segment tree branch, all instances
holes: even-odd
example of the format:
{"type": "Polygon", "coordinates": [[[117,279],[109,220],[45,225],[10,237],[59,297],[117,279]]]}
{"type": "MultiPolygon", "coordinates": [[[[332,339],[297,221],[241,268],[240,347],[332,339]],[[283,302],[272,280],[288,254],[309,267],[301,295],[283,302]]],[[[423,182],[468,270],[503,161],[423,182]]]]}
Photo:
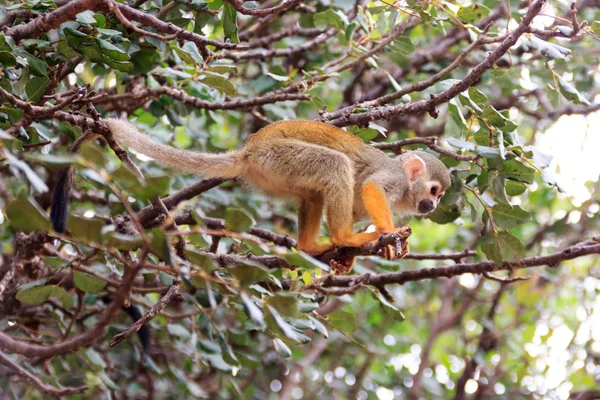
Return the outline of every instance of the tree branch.
{"type": "Polygon", "coordinates": [[[476,66],[467,74],[463,80],[437,95],[432,95],[431,99],[412,102],[391,106],[376,107],[365,112],[357,113],[347,113],[336,119],[328,122],[336,126],[344,126],[353,125],[366,126],[370,121],[379,120],[388,120],[397,115],[417,114],[427,112],[433,116],[437,116],[436,106],[445,103],[470,87],[488,70],[516,43],[520,36],[527,31],[532,20],[541,10],[547,0],[536,0],[531,5],[517,28],[511,32],[487,58],[476,66]]]}
{"type": "Polygon", "coordinates": [[[5,35],[10,36],[16,41],[26,38],[34,38],[38,37],[43,33],[57,28],[64,22],[73,20],[77,14],[87,10],[97,10],[102,4],[102,0],[74,0],[68,2],[64,5],[51,12],[43,14],[27,23],[4,29],[5,35]]]}
{"type": "Polygon", "coordinates": [[[51,386],[45,383],[39,378],[21,366],[15,363],[2,352],[0,350],[0,363],[8,367],[16,374],[28,380],[39,390],[44,394],[58,398],[62,398],[62,397],[85,392],[88,388],[87,386],[58,388],[51,386]]]}
{"type": "Polygon", "coordinates": [[[181,280],[175,279],[166,294],[147,312],[140,319],[136,321],[126,330],[114,336],[109,345],[111,349],[141,329],[143,325],[155,317],[173,300],[179,295],[180,286],[181,280]]]}
{"type": "Polygon", "coordinates": [[[233,5],[236,10],[240,13],[246,15],[250,15],[259,17],[263,17],[271,14],[275,14],[283,12],[295,6],[301,2],[301,0],[290,0],[282,2],[280,5],[269,8],[263,9],[259,9],[249,8],[244,6],[244,1],[240,0],[224,0],[233,5]]]}
{"type": "Polygon", "coordinates": [[[330,275],[315,283],[325,287],[351,287],[358,279],[364,285],[383,286],[390,284],[401,284],[428,279],[444,277],[448,278],[468,273],[481,274],[504,270],[508,271],[545,265],[553,267],[564,261],[592,254],[600,254],[600,235],[589,240],[569,247],[563,250],[549,255],[532,257],[515,262],[505,262],[500,266],[491,261],[484,261],[473,263],[463,263],[450,266],[431,268],[425,268],[414,270],[382,274],[366,274],[355,276],[338,276],[330,275]]]}

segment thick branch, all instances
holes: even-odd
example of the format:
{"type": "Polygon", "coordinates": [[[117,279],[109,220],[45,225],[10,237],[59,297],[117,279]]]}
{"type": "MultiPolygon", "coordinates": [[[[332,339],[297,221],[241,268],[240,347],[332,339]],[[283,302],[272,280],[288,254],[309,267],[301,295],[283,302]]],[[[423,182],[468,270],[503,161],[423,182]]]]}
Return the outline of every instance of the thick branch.
{"type": "Polygon", "coordinates": [[[43,14],[27,23],[5,29],[4,33],[8,36],[12,36],[14,40],[18,41],[25,38],[34,38],[38,37],[43,33],[57,28],[64,22],[73,20],[77,14],[87,10],[94,10],[98,8],[102,5],[102,0],[74,0],[67,3],[63,6],[51,12],[43,14]]]}
{"type": "Polygon", "coordinates": [[[417,114],[427,112],[433,115],[437,115],[436,106],[447,102],[470,87],[506,53],[517,41],[521,35],[527,31],[532,20],[541,10],[547,0],[535,0],[531,5],[517,28],[511,32],[489,56],[482,62],[476,66],[467,74],[463,80],[437,95],[433,95],[431,99],[391,106],[377,107],[365,112],[357,113],[347,113],[343,116],[335,120],[328,122],[336,126],[344,126],[353,125],[366,126],[370,121],[379,120],[388,120],[397,115],[417,114]]]}
{"type": "Polygon", "coordinates": [[[237,11],[242,14],[246,15],[250,15],[259,17],[263,17],[272,14],[276,14],[287,10],[295,6],[301,2],[301,0],[291,0],[282,2],[280,5],[274,7],[263,9],[259,9],[249,8],[244,6],[244,1],[240,0],[225,0],[229,3],[232,4],[237,11]]]}
{"type": "Polygon", "coordinates": [[[429,268],[376,275],[372,274],[365,274],[357,276],[328,276],[319,283],[324,287],[350,287],[358,280],[364,285],[382,286],[390,284],[402,284],[410,282],[444,277],[448,278],[468,273],[481,274],[504,270],[508,271],[545,265],[553,267],[564,261],[592,254],[600,254],[600,235],[589,240],[569,247],[559,252],[548,255],[526,258],[517,262],[505,262],[500,266],[491,261],[485,261],[473,263],[467,263],[435,268],[429,268]]]}

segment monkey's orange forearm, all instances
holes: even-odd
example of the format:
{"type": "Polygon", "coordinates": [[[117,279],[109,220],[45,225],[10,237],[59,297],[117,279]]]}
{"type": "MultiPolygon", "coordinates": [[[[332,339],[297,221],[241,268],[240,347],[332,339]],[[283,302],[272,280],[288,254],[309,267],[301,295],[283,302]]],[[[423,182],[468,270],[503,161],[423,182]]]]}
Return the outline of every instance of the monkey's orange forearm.
{"type": "Polygon", "coordinates": [[[391,213],[386,196],[382,189],[374,183],[368,183],[363,188],[362,197],[363,195],[363,202],[368,213],[372,221],[380,232],[392,232],[394,229],[391,213]]]}

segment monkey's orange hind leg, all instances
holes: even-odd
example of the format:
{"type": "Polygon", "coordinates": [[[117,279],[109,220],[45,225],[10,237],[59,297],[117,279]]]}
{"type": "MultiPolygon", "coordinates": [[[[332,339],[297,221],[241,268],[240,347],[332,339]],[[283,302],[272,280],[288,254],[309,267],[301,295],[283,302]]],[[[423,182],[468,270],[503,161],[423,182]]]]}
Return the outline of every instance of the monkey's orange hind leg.
{"type": "Polygon", "coordinates": [[[312,255],[320,255],[333,248],[333,244],[323,243],[318,243],[317,240],[320,230],[320,225],[323,207],[323,203],[320,199],[315,201],[301,200],[299,209],[298,226],[299,235],[297,249],[312,255]]]}

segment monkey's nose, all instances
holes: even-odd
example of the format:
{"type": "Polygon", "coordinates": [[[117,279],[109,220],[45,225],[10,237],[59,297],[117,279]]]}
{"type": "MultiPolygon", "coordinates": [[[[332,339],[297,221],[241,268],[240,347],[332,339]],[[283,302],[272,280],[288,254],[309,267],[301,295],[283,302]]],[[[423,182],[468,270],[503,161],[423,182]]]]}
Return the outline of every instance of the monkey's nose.
{"type": "Polygon", "coordinates": [[[424,214],[425,214],[431,211],[435,208],[433,201],[430,199],[424,199],[420,201],[418,205],[418,209],[419,213],[424,214]]]}

